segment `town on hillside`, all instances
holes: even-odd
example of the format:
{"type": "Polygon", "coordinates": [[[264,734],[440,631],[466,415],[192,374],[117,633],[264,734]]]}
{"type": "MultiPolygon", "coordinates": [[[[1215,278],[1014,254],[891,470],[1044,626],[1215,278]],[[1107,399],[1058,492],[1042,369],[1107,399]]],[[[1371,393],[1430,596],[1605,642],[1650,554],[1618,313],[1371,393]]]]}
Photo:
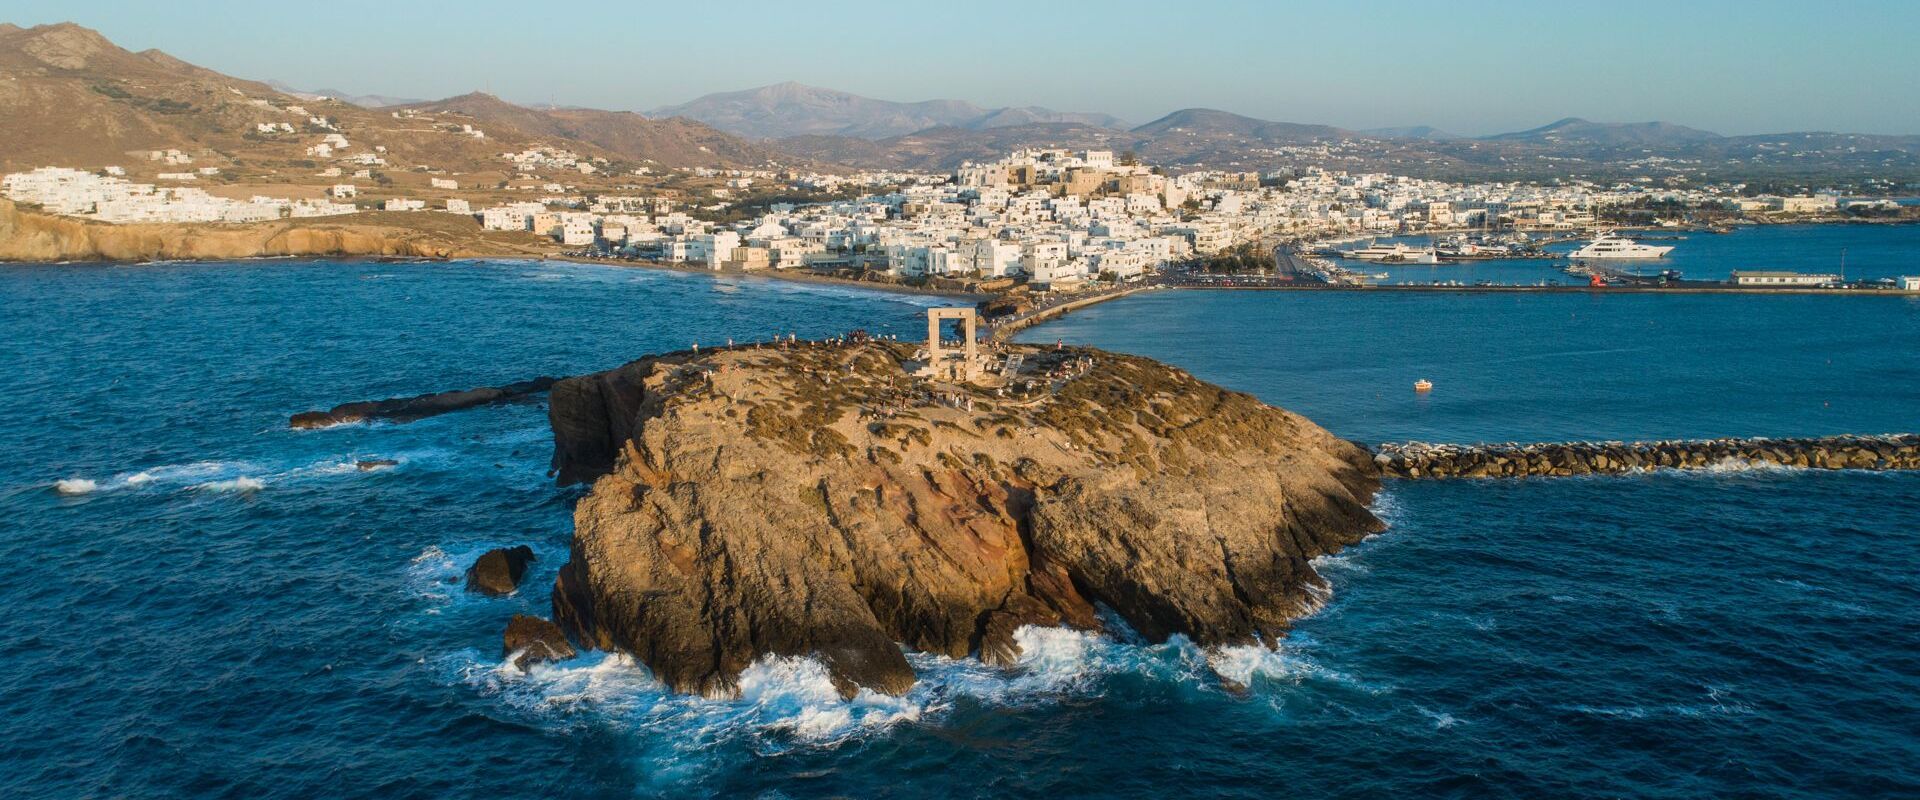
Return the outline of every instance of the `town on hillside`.
{"type": "MultiPolygon", "coordinates": [[[[1835,194],[1755,196],[1741,183],[1682,189],[1616,184],[1454,183],[1383,174],[1354,174],[1283,166],[1264,172],[1194,171],[1176,175],[1111,151],[1026,148],[987,163],[967,162],[951,173],[813,171],[700,167],[662,168],[713,184],[702,199],[683,191],[650,193],[583,185],[576,179],[605,172],[608,162],[547,145],[498,154],[500,168],[520,178],[473,193],[456,172],[430,178],[423,192],[368,202],[358,199],[373,170],[393,167],[384,147],[360,148],[321,117],[307,115],[302,124],[318,130],[306,151],[326,163],[315,175],[334,180],[321,198],[225,197],[194,187],[221,172],[176,149],[145,153],[152,182],[134,181],[122,165],[90,171],[48,166],[0,178],[6,198],[51,213],[110,223],[248,223],[287,218],[338,217],[372,210],[456,215],[482,230],[519,232],[548,240],[558,253],[738,272],[800,271],[913,283],[934,280],[968,281],[973,287],[1054,290],[1129,282],[1250,246],[1330,241],[1350,237],[1462,231],[1584,231],[1621,222],[1671,226],[1709,220],[1779,221],[1901,215],[1903,208],[1886,199],[1845,199],[1835,194]],[[756,191],[786,200],[736,207],[733,197],[756,191]]],[[[1331,283],[1356,278],[1311,255],[1295,265],[1331,283]]],[[[466,124],[455,135],[483,139],[486,133],[466,124]]]]}

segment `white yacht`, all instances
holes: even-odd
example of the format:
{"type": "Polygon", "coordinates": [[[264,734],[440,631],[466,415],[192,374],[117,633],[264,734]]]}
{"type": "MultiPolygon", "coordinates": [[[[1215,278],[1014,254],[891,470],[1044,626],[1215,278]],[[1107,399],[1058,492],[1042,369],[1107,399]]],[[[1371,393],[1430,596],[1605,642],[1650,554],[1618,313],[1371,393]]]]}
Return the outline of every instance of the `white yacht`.
{"type": "Polygon", "coordinates": [[[1570,258],[1583,259],[1647,259],[1662,258],[1674,248],[1670,246],[1655,246],[1640,244],[1609,231],[1600,233],[1593,241],[1570,254],[1570,258]]]}
{"type": "Polygon", "coordinates": [[[1384,245],[1375,243],[1363,248],[1341,252],[1343,256],[1350,259],[1379,262],[1426,264],[1439,264],[1438,255],[1433,248],[1412,248],[1403,243],[1384,245]]]}

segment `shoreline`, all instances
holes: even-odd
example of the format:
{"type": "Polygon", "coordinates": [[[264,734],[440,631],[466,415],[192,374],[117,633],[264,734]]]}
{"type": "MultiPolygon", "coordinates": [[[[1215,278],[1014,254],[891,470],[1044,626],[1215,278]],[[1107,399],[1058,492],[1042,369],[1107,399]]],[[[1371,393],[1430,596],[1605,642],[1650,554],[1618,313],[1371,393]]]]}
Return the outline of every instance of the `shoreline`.
{"type": "Polygon", "coordinates": [[[565,262],[673,272],[714,277],[733,277],[838,286],[896,293],[944,297],[975,302],[998,296],[994,294],[932,287],[920,287],[837,277],[806,272],[775,270],[744,272],[728,271],[662,262],[618,259],[602,259],[560,255],[523,257],[518,260],[561,261],[565,262]]]}
{"type": "Polygon", "coordinates": [[[1192,285],[1167,283],[1166,288],[1186,290],[1328,292],[1409,292],[1587,294],[1597,295],[1618,294],[1704,294],[1767,295],[1819,295],[1861,297],[1920,298],[1920,292],[1896,289],[1849,289],[1806,287],[1749,287],[1729,286],[1669,287],[1647,286],[1444,286],[1415,284],[1362,286],[1331,284],[1299,285],[1192,285]]]}

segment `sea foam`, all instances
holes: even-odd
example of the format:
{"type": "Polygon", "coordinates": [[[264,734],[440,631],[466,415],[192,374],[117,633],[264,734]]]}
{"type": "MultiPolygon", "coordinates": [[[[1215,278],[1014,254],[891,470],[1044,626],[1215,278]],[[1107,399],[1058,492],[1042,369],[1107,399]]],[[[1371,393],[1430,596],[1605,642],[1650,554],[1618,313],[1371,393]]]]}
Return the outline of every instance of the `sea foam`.
{"type": "Polygon", "coordinates": [[[193,489],[205,491],[239,493],[257,491],[264,488],[266,484],[260,479],[244,476],[235,478],[208,482],[195,485],[193,489]]]}
{"type": "MultiPolygon", "coordinates": [[[[762,657],[740,674],[737,698],[710,698],[673,693],[629,655],[592,652],[564,662],[539,664],[524,672],[511,664],[467,649],[440,662],[450,680],[467,685],[544,724],[566,727],[606,724],[639,732],[673,752],[656,754],[662,763],[680,764],[719,743],[745,739],[759,753],[831,747],[903,724],[937,723],[960,702],[1003,709],[1029,709],[1104,694],[1113,680],[1138,680],[1182,686],[1187,691],[1218,693],[1225,688],[1260,687],[1259,679],[1291,683],[1325,678],[1352,684],[1293,653],[1252,646],[1206,650],[1177,635],[1163,644],[1135,644],[1097,633],[1063,628],[1026,626],[1014,633],[1023,653],[1011,666],[991,666],[976,660],[910,652],[906,654],[919,679],[911,690],[898,697],[862,690],[850,699],[841,698],[824,663],[809,657],[762,657]]],[[[444,555],[423,552],[422,566],[445,563],[444,555]]]]}

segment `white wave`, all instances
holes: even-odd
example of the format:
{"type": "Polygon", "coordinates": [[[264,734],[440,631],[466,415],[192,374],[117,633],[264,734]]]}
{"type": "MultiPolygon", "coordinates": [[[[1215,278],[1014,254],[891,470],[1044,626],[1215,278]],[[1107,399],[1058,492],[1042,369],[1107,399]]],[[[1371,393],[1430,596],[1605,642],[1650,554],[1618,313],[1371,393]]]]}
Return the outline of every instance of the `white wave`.
{"type": "MultiPolygon", "coordinates": [[[[438,546],[430,546],[410,561],[405,571],[406,582],[416,596],[434,601],[449,601],[456,595],[459,582],[464,577],[464,568],[460,566],[461,561],[438,546]]],[[[477,558],[480,551],[474,551],[467,561],[477,558]]],[[[438,613],[435,609],[427,613],[438,613]]]]}
{"type": "Polygon", "coordinates": [[[236,478],[206,482],[193,486],[195,490],[221,492],[240,493],[257,491],[263,489],[266,484],[260,479],[244,476],[236,478]]]}
{"type": "Polygon", "coordinates": [[[1405,519],[1405,509],[1397,494],[1390,490],[1384,489],[1377,492],[1369,509],[1373,514],[1390,528],[1395,527],[1405,519]]]}
{"type": "MultiPolygon", "coordinates": [[[[773,657],[759,659],[741,674],[737,698],[710,698],[673,693],[630,656],[592,652],[564,662],[539,664],[522,673],[510,659],[495,660],[468,649],[440,661],[450,681],[467,685],[545,723],[567,727],[606,724],[649,735],[645,739],[674,752],[661,755],[660,763],[679,770],[721,741],[746,740],[756,752],[774,753],[794,748],[830,747],[902,724],[936,723],[961,700],[996,708],[1028,708],[1102,694],[1112,680],[1124,677],[1181,685],[1200,692],[1220,692],[1220,678],[1255,691],[1272,682],[1331,680],[1355,686],[1358,682],[1325,669],[1283,646],[1278,652],[1254,645],[1205,651],[1180,636],[1156,645],[1130,644],[1105,635],[1072,629],[1026,626],[1014,633],[1022,653],[1012,666],[991,666],[974,659],[907,652],[918,679],[912,690],[898,697],[862,690],[849,700],[839,695],[824,664],[813,658],[773,657]]],[[[414,561],[426,573],[445,570],[452,559],[432,548],[414,561]]]]}
{"type": "Polygon", "coordinates": [[[1435,729],[1440,730],[1447,729],[1459,724],[1460,720],[1452,715],[1444,712],[1437,712],[1415,704],[1414,709],[1423,716],[1433,721],[1435,729]]]}
{"type": "MultiPolygon", "coordinates": [[[[103,481],[80,478],[65,479],[56,483],[56,489],[65,495],[129,489],[181,487],[191,490],[239,492],[259,490],[268,484],[307,478],[351,475],[369,471],[359,468],[361,455],[326,458],[299,466],[281,468],[244,461],[204,461],[151,467],[135,471],[119,473],[103,481]]],[[[404,463],[409,459],[394,455],[394,460],[404,463]]]]}
{"type": "Polygon", "coordinates": [[[1699,470],[1709,474],[1732,474],[1752,472],[1784,472],[1803,471],[1807,468],[1766,461],[1752,460],[1733,457],[1726,457],[1707,465],[1699,470]]]}
{"type": "Polygon", "coordinates": [[[241,470],[248,468],[247,464],[211,461],[177,465],[165,465],[132,472],[119,473],[104,480],[75,477],[56,481],[54,487],[60,494],[77,495],[170,483],[194,483],[234,476],[241,470]]]}

